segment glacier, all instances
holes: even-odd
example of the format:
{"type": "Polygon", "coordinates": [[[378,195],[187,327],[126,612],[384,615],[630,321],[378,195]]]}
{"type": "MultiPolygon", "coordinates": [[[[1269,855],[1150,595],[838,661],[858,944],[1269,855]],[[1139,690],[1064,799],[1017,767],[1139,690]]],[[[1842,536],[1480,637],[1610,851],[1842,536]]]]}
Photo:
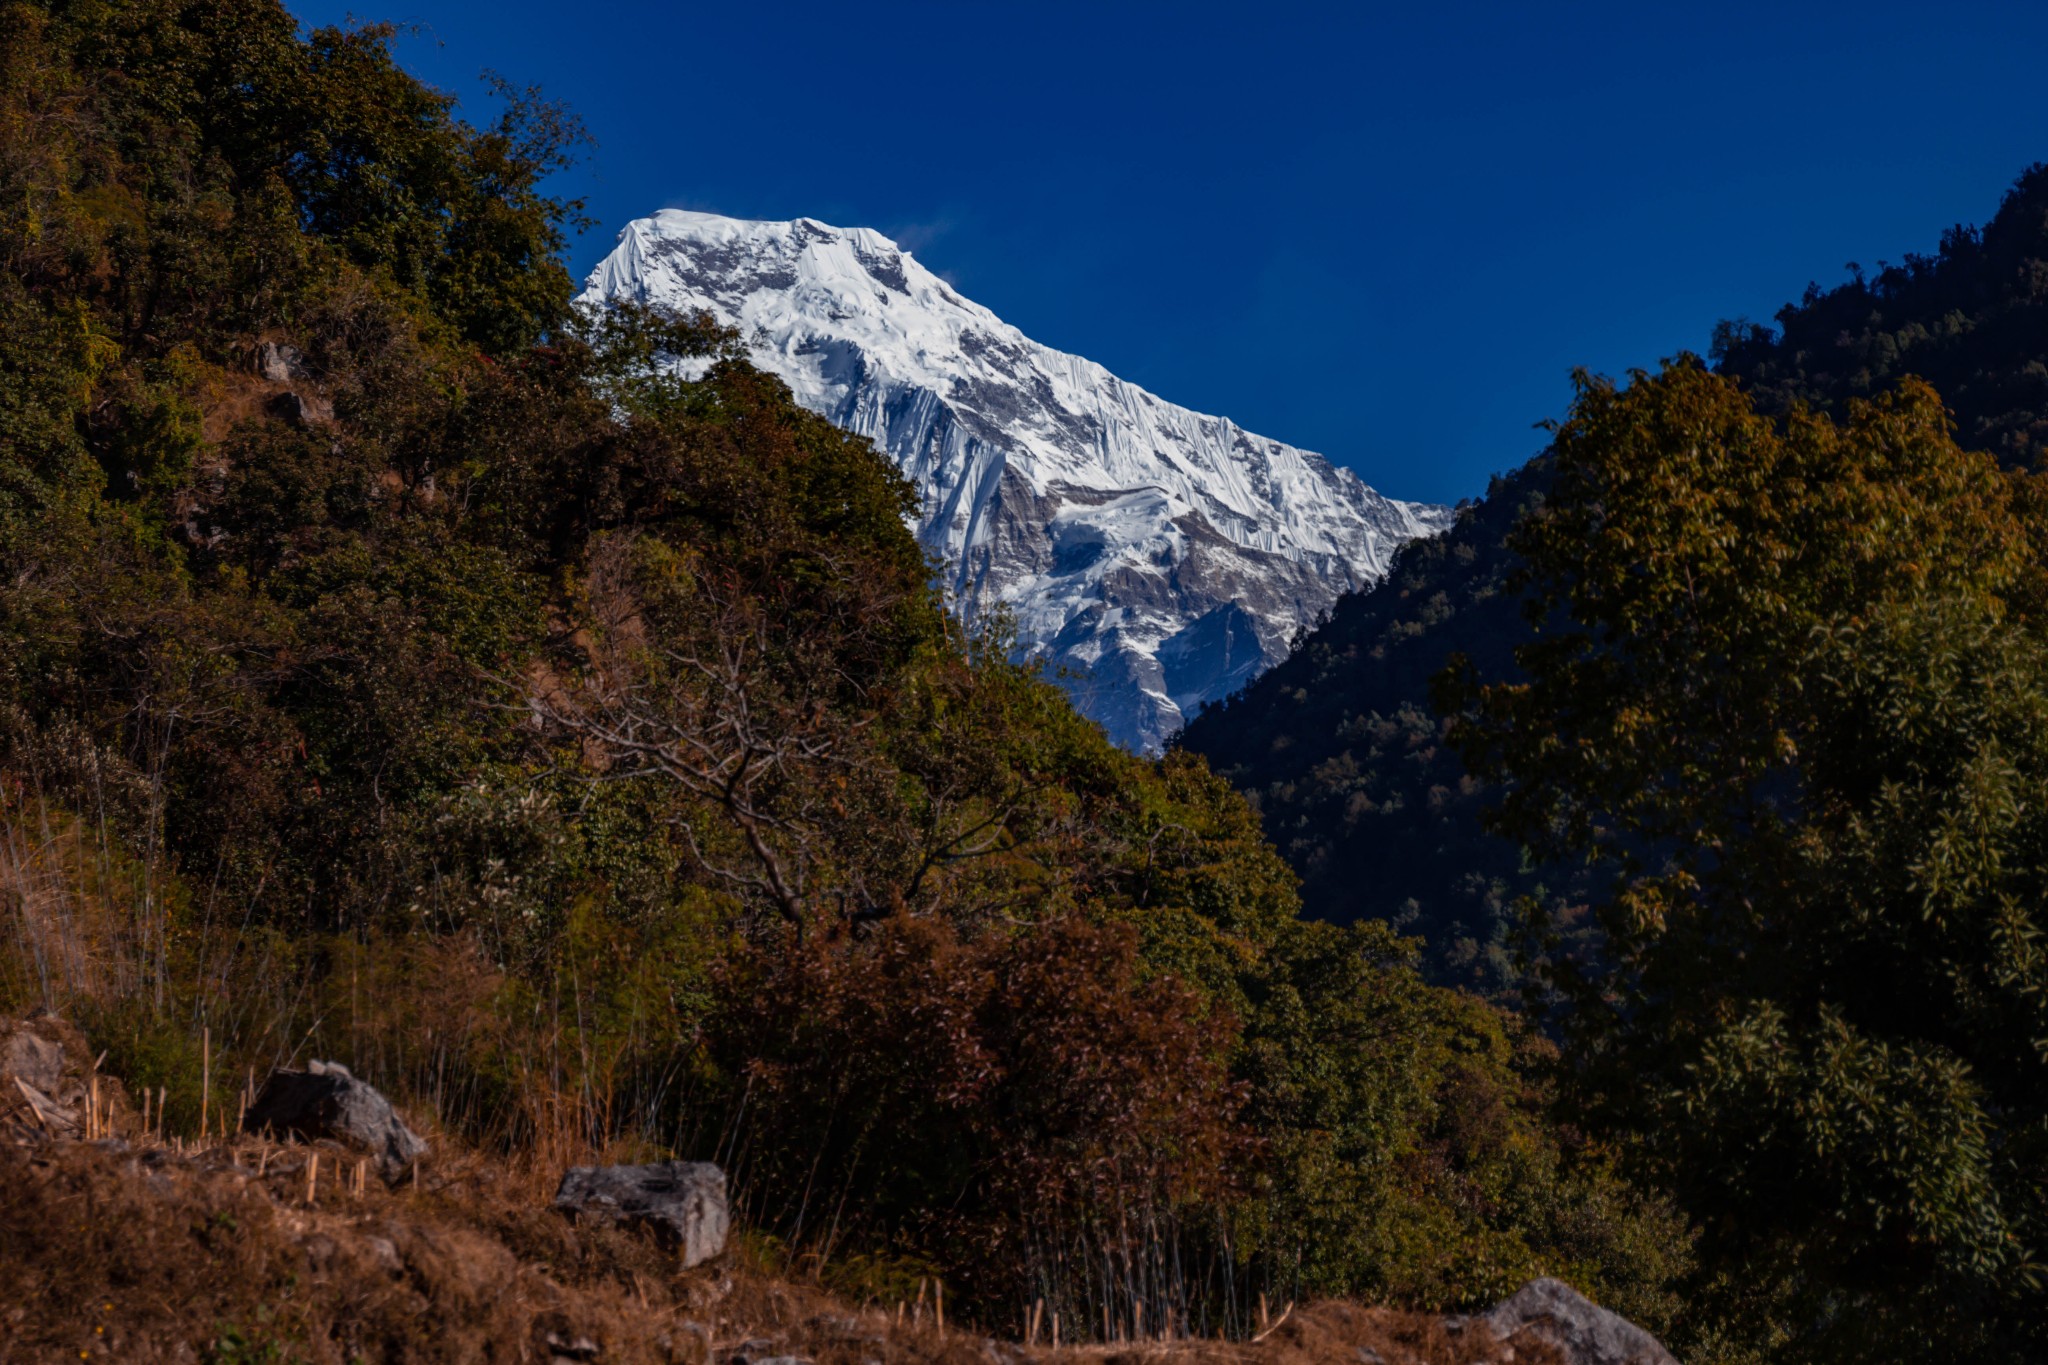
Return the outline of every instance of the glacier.
{"type": "Polygon", "coordinates": [[[875,444],[917,488],[922,510],[912,529],[941,572],[950,600],[971,620],[999,607],[1011,619],[1019,652],[1048,661],[1085,713],[1127,748],[1154,754],[1202,703],[1227,696],[1285,655],[1298,631],[1313,625],[1341,594],[1379,581],[1401,544],[1449,525],[1451,508],[1387,498],[1325,458],[1166,401],[1091,361],[1038,343],[961,294],[881,233],[811,220],[757,221],[667,209],[627,225],[580,295],[588,307],[622,299],[711,318],[737,330],[752,363],[784,380],[799,403],[875,444]]]}

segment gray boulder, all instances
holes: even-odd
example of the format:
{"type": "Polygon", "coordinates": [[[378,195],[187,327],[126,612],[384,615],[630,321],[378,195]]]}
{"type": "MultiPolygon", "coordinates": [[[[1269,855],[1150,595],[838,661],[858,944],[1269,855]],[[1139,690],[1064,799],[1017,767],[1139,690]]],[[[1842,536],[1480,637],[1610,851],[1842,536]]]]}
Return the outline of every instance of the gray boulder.
{"type": "Polygon", "coordinates": [[[581,1217],[651,1226],[664,1242],[680,1250],[685,1267],[694,1267],[723,1251],[730,1224],[724,1172],[711,1163],[668,1162],[655,1164],[572,1168],[564,1174],[554,1201],[555,1208],[581,1217]]]}
{"type": "Polygon", "coordinates": [[[274,1069],[244,1119],[245,1131],[295,1135],[308,1140],[332,1139],[371,1154],[382,1177],[391,1182],[408,1172],[427,1151],[427,1144],[405,1124],[386,1098],[339,1063],[313,1061],[304,1071],[274,1069]]]}
{"type": "Polygon", "coordinates": [[[1559,1349],[1568,1365],[1678,1365],[1673,1356],[1646,1330],[1595,1304],[1559,1280],[1544,1278],[1534,1280],[1480,1318],[1504,1342],[1524,1332],[1559,1349]]]}

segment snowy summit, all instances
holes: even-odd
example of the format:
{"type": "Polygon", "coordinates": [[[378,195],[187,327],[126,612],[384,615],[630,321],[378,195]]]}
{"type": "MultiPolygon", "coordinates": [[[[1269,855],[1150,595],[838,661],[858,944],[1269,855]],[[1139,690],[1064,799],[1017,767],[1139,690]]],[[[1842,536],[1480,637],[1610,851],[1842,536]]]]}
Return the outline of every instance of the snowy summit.
{"type": "Polygon", "coordinates": [[[1019,647],[1075,674],[1065,680],[1080,707],[1127,747],[1154,753],[1201,703],[1229,695],[1286,653],[1290,639],[1344,593],[1379,580],[1400,544],[1448,525],[1449,509],[1388,499],[1327,459],[1162,400],[1091,361],[1040,345],[954,290],[882,234],[803,220],[765,223],[671,209],[631,223],[586,285],[585,302],[625,299],[711,316],[738,330],[754,364],[786,380],[800,403],[876,444],[916,485],[923,501],[917,537],[944,564],[948,589],[966,613],[1005,603],[1016,624],[1019,647]]]}

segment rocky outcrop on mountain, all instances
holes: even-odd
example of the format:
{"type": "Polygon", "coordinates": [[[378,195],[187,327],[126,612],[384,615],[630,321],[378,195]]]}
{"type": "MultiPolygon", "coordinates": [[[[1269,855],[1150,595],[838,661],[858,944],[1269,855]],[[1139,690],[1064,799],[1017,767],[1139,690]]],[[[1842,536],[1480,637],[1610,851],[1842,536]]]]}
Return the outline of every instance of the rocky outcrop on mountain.
{"type": "Polygon", "coordinates": [[[1038,344],[953,289],[883,235],[813,221],[757,222],[667,210],[629,225],[587,284],[585,303],[630,300],[710,316],[737,329],[754,363],[786,380],[800,403],[874,442],[916,485],[923,509],[915,529],[964,613],[974,617],[999,608],[1013,621],[1018,649],[1065,671],[1078,705],[1127,747],[1153,752],[1203,703],[1228,695],[1285,654],[1296,632],[1315,623],[1342,593],[1377,582],[1401,544],[1447,525],[1449,509],[1388,499],[1324,458],[1164,401],[1090,361],[1038,344]]]}

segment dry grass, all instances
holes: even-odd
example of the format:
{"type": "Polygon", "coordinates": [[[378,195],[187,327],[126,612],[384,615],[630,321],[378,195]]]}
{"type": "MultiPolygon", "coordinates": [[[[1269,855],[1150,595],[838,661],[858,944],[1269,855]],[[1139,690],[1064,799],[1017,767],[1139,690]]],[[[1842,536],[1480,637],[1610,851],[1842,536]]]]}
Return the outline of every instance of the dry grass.
{"type": "Polygon", "coordinates": [[[111,1360],[141,1362],[495,1362],[575,1360],[723,1365],[789,1355],[821,1365],[1050,1365],[1064,1358],[1127,1365],[1173,1360],[1199,1365],[1457,1365],[1555,1360],[1536,1345],[1507,1353],[1482,1327],[1448,1333],[1438,1319],[1329,1302],[1293,1312],[1257,1343],[1189,1340],[1034,1350],[916,1312],[850,1305],[811,1283],[767,1274],[738,1254],[689,1272],[647,1238],[628,1231],[573,1225],[534,1196],[534,1174],[465,1154],[438,1162],[421,1182],[386,1189],[337,1146],[280,1144],[247,1137],[188,1151],[131,1133],[125,1142],[54,1140],[0,1145],[0,1363],[111,1360]],[[310,1201],[306,1172],[318,1162],[310,1201]]]}
{"type": "Polygon", "coordinates": [[[1498,1343],[1482,1328],[1448,1332],[1440,1319],[1333,1302],[1295,1309],[1256,1342],[1186,1339],[1048,1348],[1049,1323],[1027,1347],[1018,1323],[1000,1324],[1001,1340],[956,1319],[942,1329],[929,1307],[849,1303],[809,1277],[773,1273],[741,1247],[722,1263],[688,1272],[645,1236],[572,1224],[547,1206],[563,1165],[644,1157],[645,1140],[614,1135],[612,1062],[569,1040],[560,1008],[514,1022],[487,1009],[502,980],[467,943],[451,942],[358,963],[335,945],[323,996],[233,928],[167,941],[157,885],[145,867],[116,860],[92,828],[29,799],[0,818],[0,1001],[101,1011],[159,993],[166,978],[211,983],[205,998],[171,1002],[170,1012],[209,1020],[215,1133],[243,1076],[302,1052],[367,1062],[434,1145],[421,1180],[387,1190],[336,1145],[279,1144],[247,1136],[196,1142],[199,1068],[171,1089],[172,1123],[143,1114],[75,1029],[48,1017],[0,1025],[0,1050],[23,1030],[62,1044],[65,1072],[48,1097],[74,1116],[96,1096],[95,1122],[45,1121],[0,1077],[0,1363],[93,1360],[239,1365],[243,1362],[685,1362],[689,1365],[752,1365],[789,1356],[811,1365],[1136,1365],[1169,1360],[1194,1365],[1543,1365],[1557,1356],[1537,1342],[1498,1343]],[[484,1044],[518,1059],[509,1120],[480,1124],[462,1049],[484,1044]],[[197,955],[173,968],[171,951],[197,955]]]}

